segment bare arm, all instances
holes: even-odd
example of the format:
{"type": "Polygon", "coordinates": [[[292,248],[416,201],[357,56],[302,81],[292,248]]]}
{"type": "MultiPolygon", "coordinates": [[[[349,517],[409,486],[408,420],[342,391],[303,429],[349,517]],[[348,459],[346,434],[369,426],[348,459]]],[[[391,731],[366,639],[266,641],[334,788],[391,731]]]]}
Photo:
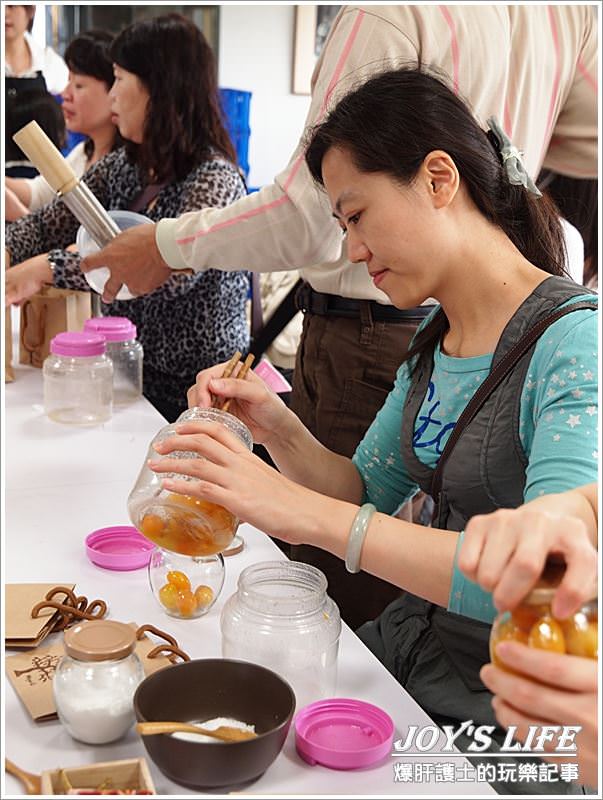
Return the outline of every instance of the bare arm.
{"type": "Polygon", "coordinates": [[[24,206],[29,209],[31,198],[31,191],[29,179],[21,178],[17,178],[5,177],[5,186],[13,192],[24,206]]]}

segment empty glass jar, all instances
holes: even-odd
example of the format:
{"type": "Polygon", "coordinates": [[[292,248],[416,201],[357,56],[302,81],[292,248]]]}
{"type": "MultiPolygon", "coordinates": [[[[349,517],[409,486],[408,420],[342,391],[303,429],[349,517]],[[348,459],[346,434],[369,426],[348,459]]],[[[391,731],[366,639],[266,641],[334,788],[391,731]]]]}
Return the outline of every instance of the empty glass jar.
{"type": "Polygon", "coordinates": [[[339,609],[327,594],[327,579],[321,571],[312,566],[297,562],[277,561],[259,563],[244,569],[239,576],[237,592],[229,598],[221,613],[222,657],[250,661],[270,668],[290,683],[295,693],[298,708],[317,700],[334,694],[336,686],[338,647],[341,630],[339,609]]]}
{"type": "Polygon", "coordinates": [[[44,396],[44,406],[46,414],[56,422],[80,425],[94,425],[110,419],[112,412],[112,396],[113,366],[111,360],[106,354],[105,338],[97,333],[83,332],[64,332],[55,336],[50,342],[50,354],[45,360],[43,366],[44,396]]]}
{"type": "MultiPolygon", "coordinates": [[[[156,460],[160,458],[154,448],[155,444],[175,434],[175,425],[188,421],[206,421],[217,422],[233,433],[251,450],[252,438],[250,431],[237,417],[219,409],[194,407],[180,415],[176,422],[162,428],[151,442],[144,464],[128,499],[128,510],[131,521],[143,535],[163,549],[188,556],[209,556],[227,549],[234,538],[239,522],[238,518],[221,506],[192,496],[170,492],[162,487],[162,479],[169,477],[181,480],[196,481],[196,478],[173,473],[156,473],[147,466],[148,459],[156,460]]],[[[201,457],[193,452],[177,451],[164,456],[168,458],[187,459],[201,457]]]]}
{"type": "Polygon", "coordinates": [[[547,566],[539,582],[515,609],[500,614],[494,621],[490,637],[490,655],[492,662],[502,669],[512,671],[496,654],[496,645],[503,640],[514,640],[535,648],[594,659],[598,659],[598,610],[597,601],[593,600],[585,604],[569,618],[561,620],[554,617],[551,606],[554,594],[563,575],[564,567],[555,564],[547,566]]]}
{"type": "Polygon", "coordinates": [[[83,330],[103,335],[106,340],[106,352],[113,362],[113,406],[125,405],[135,401],[141,397],[143,384],[143,349],[141,344],[136,340],[137,330],[135,325],[126,317],[93,317],[85,322],[83,330]]]}

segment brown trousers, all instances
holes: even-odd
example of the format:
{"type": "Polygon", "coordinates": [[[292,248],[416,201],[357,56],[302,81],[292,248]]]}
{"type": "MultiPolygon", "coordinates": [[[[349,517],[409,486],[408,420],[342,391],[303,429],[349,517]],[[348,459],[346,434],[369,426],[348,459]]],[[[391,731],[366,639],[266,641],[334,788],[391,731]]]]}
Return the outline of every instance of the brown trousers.
{"type": "MultiPolygon", "coordinates": [[[[296,361],[291,407],[317,439],[334,452],[351,457],[393,386],[396,373],[419,322],[393,322],[373,321],[368,302],[362,306],[360,319],[329,315],[305,314],[302,335],[296,361]]],[[[354,629],[366,621],[375,619],[388,604],[401,594],[399,588],[363,572],[356,574],[348,573],[342,560],[320,549],[307,545],[292,545],[289,552],[292,559],[312,564],[324,572],[328,581],[328,593],[338,605],[344,620],[354,629]]]]}

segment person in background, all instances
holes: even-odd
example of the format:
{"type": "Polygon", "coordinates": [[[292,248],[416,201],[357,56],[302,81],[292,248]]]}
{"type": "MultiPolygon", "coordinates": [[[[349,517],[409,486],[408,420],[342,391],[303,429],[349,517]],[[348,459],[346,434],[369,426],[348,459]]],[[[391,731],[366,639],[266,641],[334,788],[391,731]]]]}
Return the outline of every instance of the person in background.
{"type": "Polygon", "coordinates": [[[441,303],[418,332],[393,389],[351,460],[332,452],[316,440],[297,417],[257,378],[220,380],[222,364],[201,373],[189,395],[190,405],[209,406],[211,395],[234,398],[229,410],[242,419],[282,471],[276,472],[212,424],[186,424],[155,449],[161,458],[150,465],[157,473],[187,474],[199,481],[163,480],[166,490],[187,493],[223,505],[241,519],[280,539],[321,547],[342,560],[353,576],[362,568],[405,590],[378,618],[356,632],[436,723],[495,724],[489,696],[478,676],[488,659],[488,638],[495,611],[487,595],[464,578],[454,563],[459,536],[470,518],[590,482],[597,474],[596,431],[597,296],[565,278],[561,228],[555,207],[531,182],[519,155],[494,118],[485,132],[447,84],[423,71],[405,69],[377,75],[346,96],[311,134],[305,160],[315,180],[326,188],[331,208],[345,236],[349,258],[365,265],[372,279],[398,308],[416,306],[431,296],[441,303]],[[420,488],[432,495],[438,506],[432,529],[390,516],[420,488]],[[539,323],[538,334],[519,361],[512,359],[526,333],[539,323]],[[204,456],[183,462],[168,456],[180,449],[204,456]],[[503,382],[491,386],[499,364],[509,365],[503,382]]]}
{"type": "MultiPolygon", "coordinates": [[[[458,568],[470,579],[492,594],[494,603],[500,612],[513,609],[530,590],[540,575],[548,555],[563,556],[568,567],[553,600],[553,611],[558,619],[563,619],[574,613],[585,599],[597,593],[597,533],[598,513],[597,484],[593,483],[568,492],[541,497],[515,510],[506,510],[472,518],[467,525],[458,556],[458,568]]],[[[582,729],[577,738],[577,757],[580,781],[596,790],[598,778],[598,664],[596,660],[532,649],[519,642],[499,642],[495,654],[515,675],[490,663],[481,668],[480,677],[493,695],[493,707],[499,723],[505,727],[516,726],[515,739],[525,742],[529,725],[580,725],[582,729]]],[[[548,742],[544,747],[550,752],[553,746],[548,742]]]]}
{"type": "Polygon", "coordinates": [[[34,177],[38,172],[12,140],[12,135],[34,118],[57,147],[62,147],[64,139],[64,125],[60,108],[52,95],[60,94],[67,82],[67,68],[61,57],[49,46],[41,47],[31,35],[36,5],[4,5],[5,41],[5,174],[14,177],[34,177]]]}
{"type": "MultiPolygon", "coordinates": [[[[430,308],[411,306],[396,308],[383,291],[371,281],[363,264],[350,259],[328,202],[315,187],[304,161],[305,144],[302,138],[289,162],[270,185],[222,210],[206,208],[177,219],[164,219],[153,228],[126,231],[99,254],[84,260],[84,270],[107,264],[113,275],[104,290],[110,300],[123,282],[140,295],[153,290],[170,276],[173,269],[246,268],[261,272],[301,268],[306,284],[297,303],[304,312],[303,330],[297,354],[291,406],[311,432],[329,449],[350,458],[391,388],[412,336],[430,308]]],[[[311,104],[305,125],[314,126],[352,87],[385,68],[419,64],[439,69],[451,77],[456,94],[467,99],[482,124],[494,113],[525,154],[527,171],[535,178],[542,165],[577,175],[597,175],[597,30],[595,9],[585,6],[534,6],[483,4],[455,6],[400,4],[388,6],[344,6],[335,20],[313,74],[311,104]]],[[[368,576],[352,580],[337,559],[304,545],[291,548],[291,557],[317,565],[326,574],[332,595],[352,628],[375,617],[399,591],[368,576]]]]}
{"type": "Polygon", "coordinates": [[[37,43],[31,34],[36,9],[35,5],[8,5],[3,5],[5,18],[5,76],[15,78],[31,78],[40,72],[44,79],[47,90],[52,94],[57,95],[63,91],[68,81],[68,69],[63,59],[49,46],[42,46],[37,43]]]}
{"type": "Polygon", "coordinates": [[[579,178],[557,173],[550,170],[544,170],[539,177],[538,184],[540,189],[547,192],[553,199],[563,215],[580,233],[583,241],[584,249],[584,263],[579,282],[591,288],[597,288],[598,284],[597,266],[598,262],[598,179],[579,178]]]}
{"type": "MultiPolygon", "coordinates": [[[[202,206],[228,204],[245,193],[244,185],[236,166],[234,150],[224,127],[219,108],[215,60],[205,37],[191,21],[175,13],[132,24],[117,36],[110,49],[116,78],[110,92],[113,118],[127,145],[101,158],[82,177],[105,208],[135,210],[155,220],[202,206]]],[[[103,314],[125,316],[135,323],[144,350],[143,393],[168,420],[174,420],[186,407],[186,392],[198,370],[247,347],[249,338],[245,315],[245,303],[249,284],[248,273],[210,271],[196,274],[175,273],[167,283],[149,296],[103,305],[103,314]]],[[[8,226],[5,242],[14,265],[6,273],[5,303],[20,302],[48,282],[62,288],[90,290],[81,272],[79,255],[66,249],[74,240],[79,224],[59,198],[8,226]]]]}
{"type": "MultiPolygon", "coordinates": [[[[66,159],[78,177],[108,153],[124,144],[112,118],[110,91],[113,81],[113,68],[109,50],[114,37],[107,32],[93,30],[79,34],[71,41],[65,52],[65,59],[69,69],[69,79],[63,95],[62,112],[69,130],[89,137],[75,146],[66,159]]],[[[31,179],[17,179],[7,177],[5,181],[5,196],[6,220],[12,221],[51,202],[55,197],[55,193],[41,175],[31,179]]]]}

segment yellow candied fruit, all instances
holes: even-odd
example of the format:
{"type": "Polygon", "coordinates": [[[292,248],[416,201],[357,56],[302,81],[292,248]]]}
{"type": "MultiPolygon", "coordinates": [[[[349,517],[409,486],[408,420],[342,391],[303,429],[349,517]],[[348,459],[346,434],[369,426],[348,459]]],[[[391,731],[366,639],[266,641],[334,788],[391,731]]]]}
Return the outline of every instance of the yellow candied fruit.
{"type": "Polygon", "coordinates": [[[511,617],[514,623],[520,628],[528,633],[541,617],[547,616],[548,611],[548,607],[543,605],[520,605],[511,612],[511,617]]]}
{"type": "Polygon", "coordinates": [[[190,589],[179,591],[177,610],[182,617],[189,617],[193,615],[197,608],[197,604],[194,595],[190,589]]]}
{"type": "Polygon", "coordinates": [[[528,640],[528,646],[538,649],[561,653],[566,653],[565,641],[562,629],[559,623],[552,616],[543,616],[534,624],[529,633],[528,640]]]}
{"type": "Polygon", "coordinates": [[[174,585],[177,589],[181,591],[186,590],[191,590],[191,584],[189,579],[185,573],[175,570],[173,570],[167,573],[167,579],[168,583],[174,585]]]}
{"type": "Polygon", "coordinates": [[[511,617],[497,624],[496,631],[492,633],[490,641],[490,657],[493,664],[498,667],[508,672],[513,672],[506,663],[503,662],[496,653],[496,647],[500,642],[509,640],[516,641],[526,644],[528,643],[528,633],[517,626],[511,617]]]}
{"type": "Polygon", "coordinates": [[[141,533],[151,539],[155,539],[161,536],[164,531],[164,521],[160,516],[153,514],[146,514],[143,518],[141,524],[141,533]]]}
{"type": "Polygon", "coordinates": [[[210,605],[213,602],[214,596],[213,590],[208,586],[203,585],[199,585],[196,589],[194,594],[196,602],[198,608],[203,608],[210,605]]]}
{"type": "Polygon", "coordinates": [[[561,621],[561,626],[565,640],[566,652],[572,655],[594,659],[598,659],[598,627],[597,620],[589,620],[587,616],[582,612],[578,612],[571,619],[561,621]]]}
{"type": "Polygon", "coordinates": [[[178,588],[173,584],[167,582],[159,591],[159,597],[160,601],[165,608],[171,611],[177,611],[178,608],[179,594],[178,588]]]}

